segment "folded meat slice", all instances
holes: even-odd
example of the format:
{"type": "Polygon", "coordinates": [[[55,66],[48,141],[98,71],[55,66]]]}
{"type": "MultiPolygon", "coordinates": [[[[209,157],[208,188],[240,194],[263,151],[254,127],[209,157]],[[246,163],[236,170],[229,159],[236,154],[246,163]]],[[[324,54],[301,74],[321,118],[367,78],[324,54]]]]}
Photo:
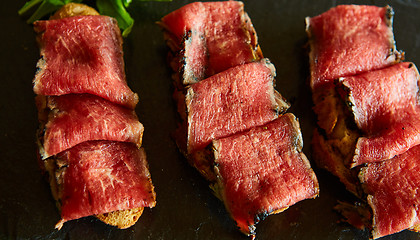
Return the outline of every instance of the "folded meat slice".
{"type": "Polygon", "coordinates": [[[244,3],[237,1],[223,1],[221,2],[196,2],[186,5],[162,18],[160,24],[163,29],[167,43],[176,56],[174,58],[172,64],[175,72],[180,72],[179,80],[181,84],[191,84],[211,76],[227,69],[231,67],[257,60],[262,58],[262,54],[257,43],[257,35],[249,17],[244,10],[244,3]]]}
{"type": "Polygon", "coordinates": [[[34,28],[38,35],[38,40],[40,47],[41,59],[37,63],[38,70],[35,76],[33,89],[36,94],[54,96],[72,93],[87,93],[96,95],[130,108],[134,108],[138,101],[138,97],[127,85],[125,76],[122,46],[122,40],[116,20],[106,16],[75,16],[56,20],[38,21],[34,23],[34,28]]]}
{"type": "Polygon", "coordinates": [[[368,195],[368,202],[373,211],[373,238],[377,238],[411,228],[416,228],[420,223],[419,214],[420,216],[420,195],[418,189],[420,185],[420,151],[420,144],[403,153],[389,160],[377,163],[369,163],[366,167],[362,167],[359,177],[368,195]]]}
{"type": "Polygon", "coordinates": [[[366,137],[362,137],[358,139],[356,147],[355,155],[353,159],[352,167],[360,165],[369,162],[377,162],[389,159],[399,154],[403,153],[412,147],[420,144],[420,107],[414,112],[413,112],[399,122],[395,123],[374,136],[366,137]]]}
{"type": "Polygon", "coordinates": [[[188,137],[187,144],[188,154],[191,154],[206,147],[212,140],[227,136],[265,123],[277,118],[279,112],[285,111],[289,106],[281,97],[279,93],[274,89],[274,83],[275,69],[268,59],[264,59],[260,61],[246,64],[231,68],[195,84],[191,85],[186,96],[186,101],[188,117],[188,137]]]}
{"type": "Polygon", "coordinates": [[[94,140],[106,140],[127,142],[131,142],[140,147],[141,145],[144,127],[139,121],[134,111],[93,95],[85,94],[72,94],[57,97],[48,97],[47,104],[50,111],[41,140],[42,147],[40,149],[43,159],[61,152],[85,141],[94,140]]]}
{"type": "Polygon", "coordinates": [[[155,194],[147,164],[145,152],[142,148],[138,149],[136,145],[132,143],[115,142],[107,141],[88,141],[80,144],[59,154],[48,160],[53,167],[50,167],[52,179],[52,188],[54,196],[61,206],[61,219],[56,227],[60,229],[64,222],[83,217],[100,214],[108,213],[120,210],[134,209],[155,206],[155,194]]]}
{"type": "Polygon", "coordinates": [[[349,77],[340,78],[340,86],[337,87],[338,91],[351,108],[356,124],[362,132],[364,137],[359,138],[357,144],[355,154],[353,161],[353,167],[366,162],[379,161],[386,160],[404,152],[410,148],[420,143],[420,123],[419,118],[420,114],[419,95],[419,83],[420,79],[418,71],[413,63],[404,62],[380,70],[367,72],[362,74],[349,77]]]}
{"type": "Polygon", "coordinates": [[[356,124],[366,135],[371,135],[382,130],[386,126],[394,122],[398,122],[419,105],[419,83],[420,79],[418,71],[414,64],[409,62],[404,62],[380,70],[367,72],[359,75],[341,78],[340,81],[342,87],[340,92],[348,99],[348,103],[352,110],[356,124]]]}
{"type": "Polygon", "coordinates": [[[399,61],[402,56],[396,49],[392,28],[393,11],[391,7],[382,7],[359,5],[340,5],[320,15],[310,18],[306,17],[306,28],[309,38],[311,49],[310,53],[311,87],[314,90],[323,85],[337,78],[356,74],[367,71],[381,68],[399,61]]]}
{"type": "Polygon", "coordinates": [[[318,194],[319,188],[317,180],[308,160],[302,152],[303,143],[298,121],[293,114],[287,113],[277,119],[262,126],[253,128],[246,132],[240,133],[213,141],[213,145],[215,161],[215,171],[218,176],[218,188],[226,207],[242,232],[255,235],[255,224],[268,215],[281,212],[297,202],[309,198],[315,198],[318,194]]]}

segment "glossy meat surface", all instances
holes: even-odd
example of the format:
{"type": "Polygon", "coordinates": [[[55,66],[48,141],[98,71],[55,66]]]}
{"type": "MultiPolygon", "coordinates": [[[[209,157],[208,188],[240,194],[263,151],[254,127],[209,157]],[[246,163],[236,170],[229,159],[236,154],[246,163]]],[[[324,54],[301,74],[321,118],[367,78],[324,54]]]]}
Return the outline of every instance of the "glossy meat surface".
{"type": "Polygon", "coordinates": [[[344,101],[348,101],[354,116],[355,121],[364,136],[358,140],[353,166],[356,166],[366,162],[386,160],[404,152],[410,148],[420,143],[420,123],[419,118],[420,114],[419,97],[419,88],[418,84],[420,80],[419,74],[413,63],[405,62],[390,67],[379,70],[367,72],[359,75],[349,77],[341,78],[340,82],[344,87],[338,88],[342,93],[344,101]]]}
{"type": "Polygon", "coordinates": [[[39,21],[34,23],[35,30],[38,34],[38,40],[40,47],[41,58],[38,62],[37,67],[39,68],[35,76],[34,83],[34,93],[42,95],[62,95],[72,93],[87,93],[96,95],[130,108],[134,108],[138,101],[138,97],[127,85],[125,76],[122,47],[122,40],[116,20],[106,16],[76,16],[57,20],[39,21]]]}
{"type": "Polygon", "coordinates": [[[163,17],[161,21],[161,25],[169,34],[169,41],[173,41],[175,46],[183,46],[180,52],[179,60],[184,64],[182,71],[182,81],[185,84],[191,84],[196,82],[232,67],[260,59],[262,55],[257,45],[257,38],[256,33],[248,16],[244,11],[243,3],[238,1],[224,1],[220,2],[197,2],[189,4],[163,17]]]}
{"type": "Polygon", "coordinates": [[[376,163],[370,163],[362,169],[359,177],[369,195],[367,200],[373,211],[373,237],[377,238],[404,230],[420,224],[419,214],[420,196],[418,189],[420,185],[420,144],[404,153],[387,161],[376,163]]]}
{"type": "Polygon", "coordinates": [[[106,141],[89,141],[78,145],[60,154],[56,157],[59,168],[58,173],[59,196],[61,204],[61,219],[60,223],[78,218],[121,210],[143,207],[155,207],[155,194],[147,164],[144,149],[138,149],[136,145],[131,143],[127,143],[106,141]]]}
{"type": "Polygon", "coordinates": [[[203,148],[209,144],[212,140],[227,136],[263,124],[276,118],[279,107],[277,103],[273,84],[275,71],[273,66],[266,58],[261,61],[242,65],[232,68],[192,85],[189,89],[186,98],[188,117],[188,153],[192,153],[203,148]]]}
{"type": "Polygon", "coordinates": [[[128,142],[134,143],[138,146],[141,146],[142,137],[144,128],[138,119],[134,111],[110,102],[94,95],[81,94],[75,95],[68,95],[57,97],[50,97],[48,105],[50,111],[43,138],[43,159],[54,155],[85,141],[96,140],[106,140],[128,142]]]}
{"type": "Polygon", "coordinates": [[[280,212],[299,201],[318,196],[318,182],[308,160],[301,151],[303,144],[299,124],[294,115],[288,113],[262,126],[256,127],[244,133],[239,133],[229,137],[213,141],[215,156],[215,168],[219,176],[219,183],[225,205],[240,229],[246,234],[255,234],[255,224],[268,215],[280,212]]]}
{"type": "Polygon", "coordinates": [[[310,56],[311,80],[311,87],[313,90],[337,78],[356,74],[367,71],[381,68],[394,63],[400,59],[400,53],[396,50],[392,28],[392,22],[393,12],[390,7],[381,7],[361,5],[340,5],[320,15],[306,19],[307,26],[307,30],[310,40],[311,49],[310,56]]]}

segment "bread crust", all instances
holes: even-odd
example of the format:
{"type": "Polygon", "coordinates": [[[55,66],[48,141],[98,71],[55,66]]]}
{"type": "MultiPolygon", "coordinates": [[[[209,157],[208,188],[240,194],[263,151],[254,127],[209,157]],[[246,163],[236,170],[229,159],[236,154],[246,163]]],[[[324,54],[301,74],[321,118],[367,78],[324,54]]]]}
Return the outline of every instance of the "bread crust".
{"type": "Polygon", "coordinates": [[[134,225],[138,220],[142,214],[144,209],[145,208],[142,207],[138,208],[124,210],[120,210],[108,213],[100,214],[96,215],[97,218],[106,224],[118,227],[120,229],[125,229],[130,227],[134,225]]]}
{"type": "Polygon", "coordinates": [[[61,8],[55,12],[55,14],[50,17],[51,20],[55,19],[59,19],[76,16],[89,15],[100,15],[95,9],[84,4],[76,3],[68,3],[61,8]]]}

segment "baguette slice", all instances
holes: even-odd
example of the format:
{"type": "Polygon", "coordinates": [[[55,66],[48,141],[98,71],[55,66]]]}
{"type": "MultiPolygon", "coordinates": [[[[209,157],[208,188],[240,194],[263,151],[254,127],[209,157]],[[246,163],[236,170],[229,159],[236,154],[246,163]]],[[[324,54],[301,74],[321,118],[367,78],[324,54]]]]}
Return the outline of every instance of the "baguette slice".
{"type": "Polygon", "coordinates": [[[101,214],[96,215],[97,218],[106,224],[118,227],[120,229],[125,229],[130,227],[135,224],[142,214],[144,209],[143,207],[139,207],[139,208],[130,209],[126,210],[118,210],[113,212],[101,214]]]}

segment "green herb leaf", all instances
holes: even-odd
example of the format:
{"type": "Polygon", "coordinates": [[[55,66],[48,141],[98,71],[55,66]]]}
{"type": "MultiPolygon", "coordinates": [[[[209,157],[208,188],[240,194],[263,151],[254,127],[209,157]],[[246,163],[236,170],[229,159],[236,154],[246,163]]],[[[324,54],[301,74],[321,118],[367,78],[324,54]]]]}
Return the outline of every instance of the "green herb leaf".
{"type": "Polygon", "coordinates": [[[133,0],[123,0],[124,5],[127,9],[128,7],[132,1],[133,0]]]}
{"type": "Polygon", "coordinates": [[[124,37],[126,37],[131,31],[134,21],[130,15],[127,11],[125,7],[125,4],[129,5],[128,4],[132,1],[128,0],[97,0],[96,5],[101,15],[107,15],[116,18],[118,22],[119,27],[123,30],[122,35],[124,37]]]}
{"type": "MultiPolygon", "coordinates": [[[[118,24],[122,31],[122,36],[125,37],[130,33],[134,23],[134,21],[128,12],[127,9],[133,0],[101,0],[96,0],[96,5],[98,10],[101,15],[107,15],[116,18],[118,22],[118,24]]],[[[41,19],[46,16],[53,13],[59,9],[66,4],[72,2],[80,3],[83,0],[29,0],[18,12],[19,15],[23,15],[27,13],[39,5],[39,6],[33,14],[26,22],[30,24],[37,20],[41,19]]],[[[171,0],[134,0],[138,2],[155,1],[163,2],[164,1],[173,1],[171,0]]]]}
{"type": "Polygon", "coordinates": [[[25,3],[25,4],[18,12],[19,15],[22,15],[26,13],[38,5],[40,5],[39,6],[29,19],[28,18],[27,23],[32,23],[37,20],[41,19],[45,16],[53,13],[69,2],[80,2],[83,0],[32,0],[25,3]]]}
{"type": "Polygon", "coordinates": [[[24,14],[35,6],[41,3],[44,0],[32,0],[25,3],[25,4],[18,12],[19,15],[23,15],[24,14]]]}

